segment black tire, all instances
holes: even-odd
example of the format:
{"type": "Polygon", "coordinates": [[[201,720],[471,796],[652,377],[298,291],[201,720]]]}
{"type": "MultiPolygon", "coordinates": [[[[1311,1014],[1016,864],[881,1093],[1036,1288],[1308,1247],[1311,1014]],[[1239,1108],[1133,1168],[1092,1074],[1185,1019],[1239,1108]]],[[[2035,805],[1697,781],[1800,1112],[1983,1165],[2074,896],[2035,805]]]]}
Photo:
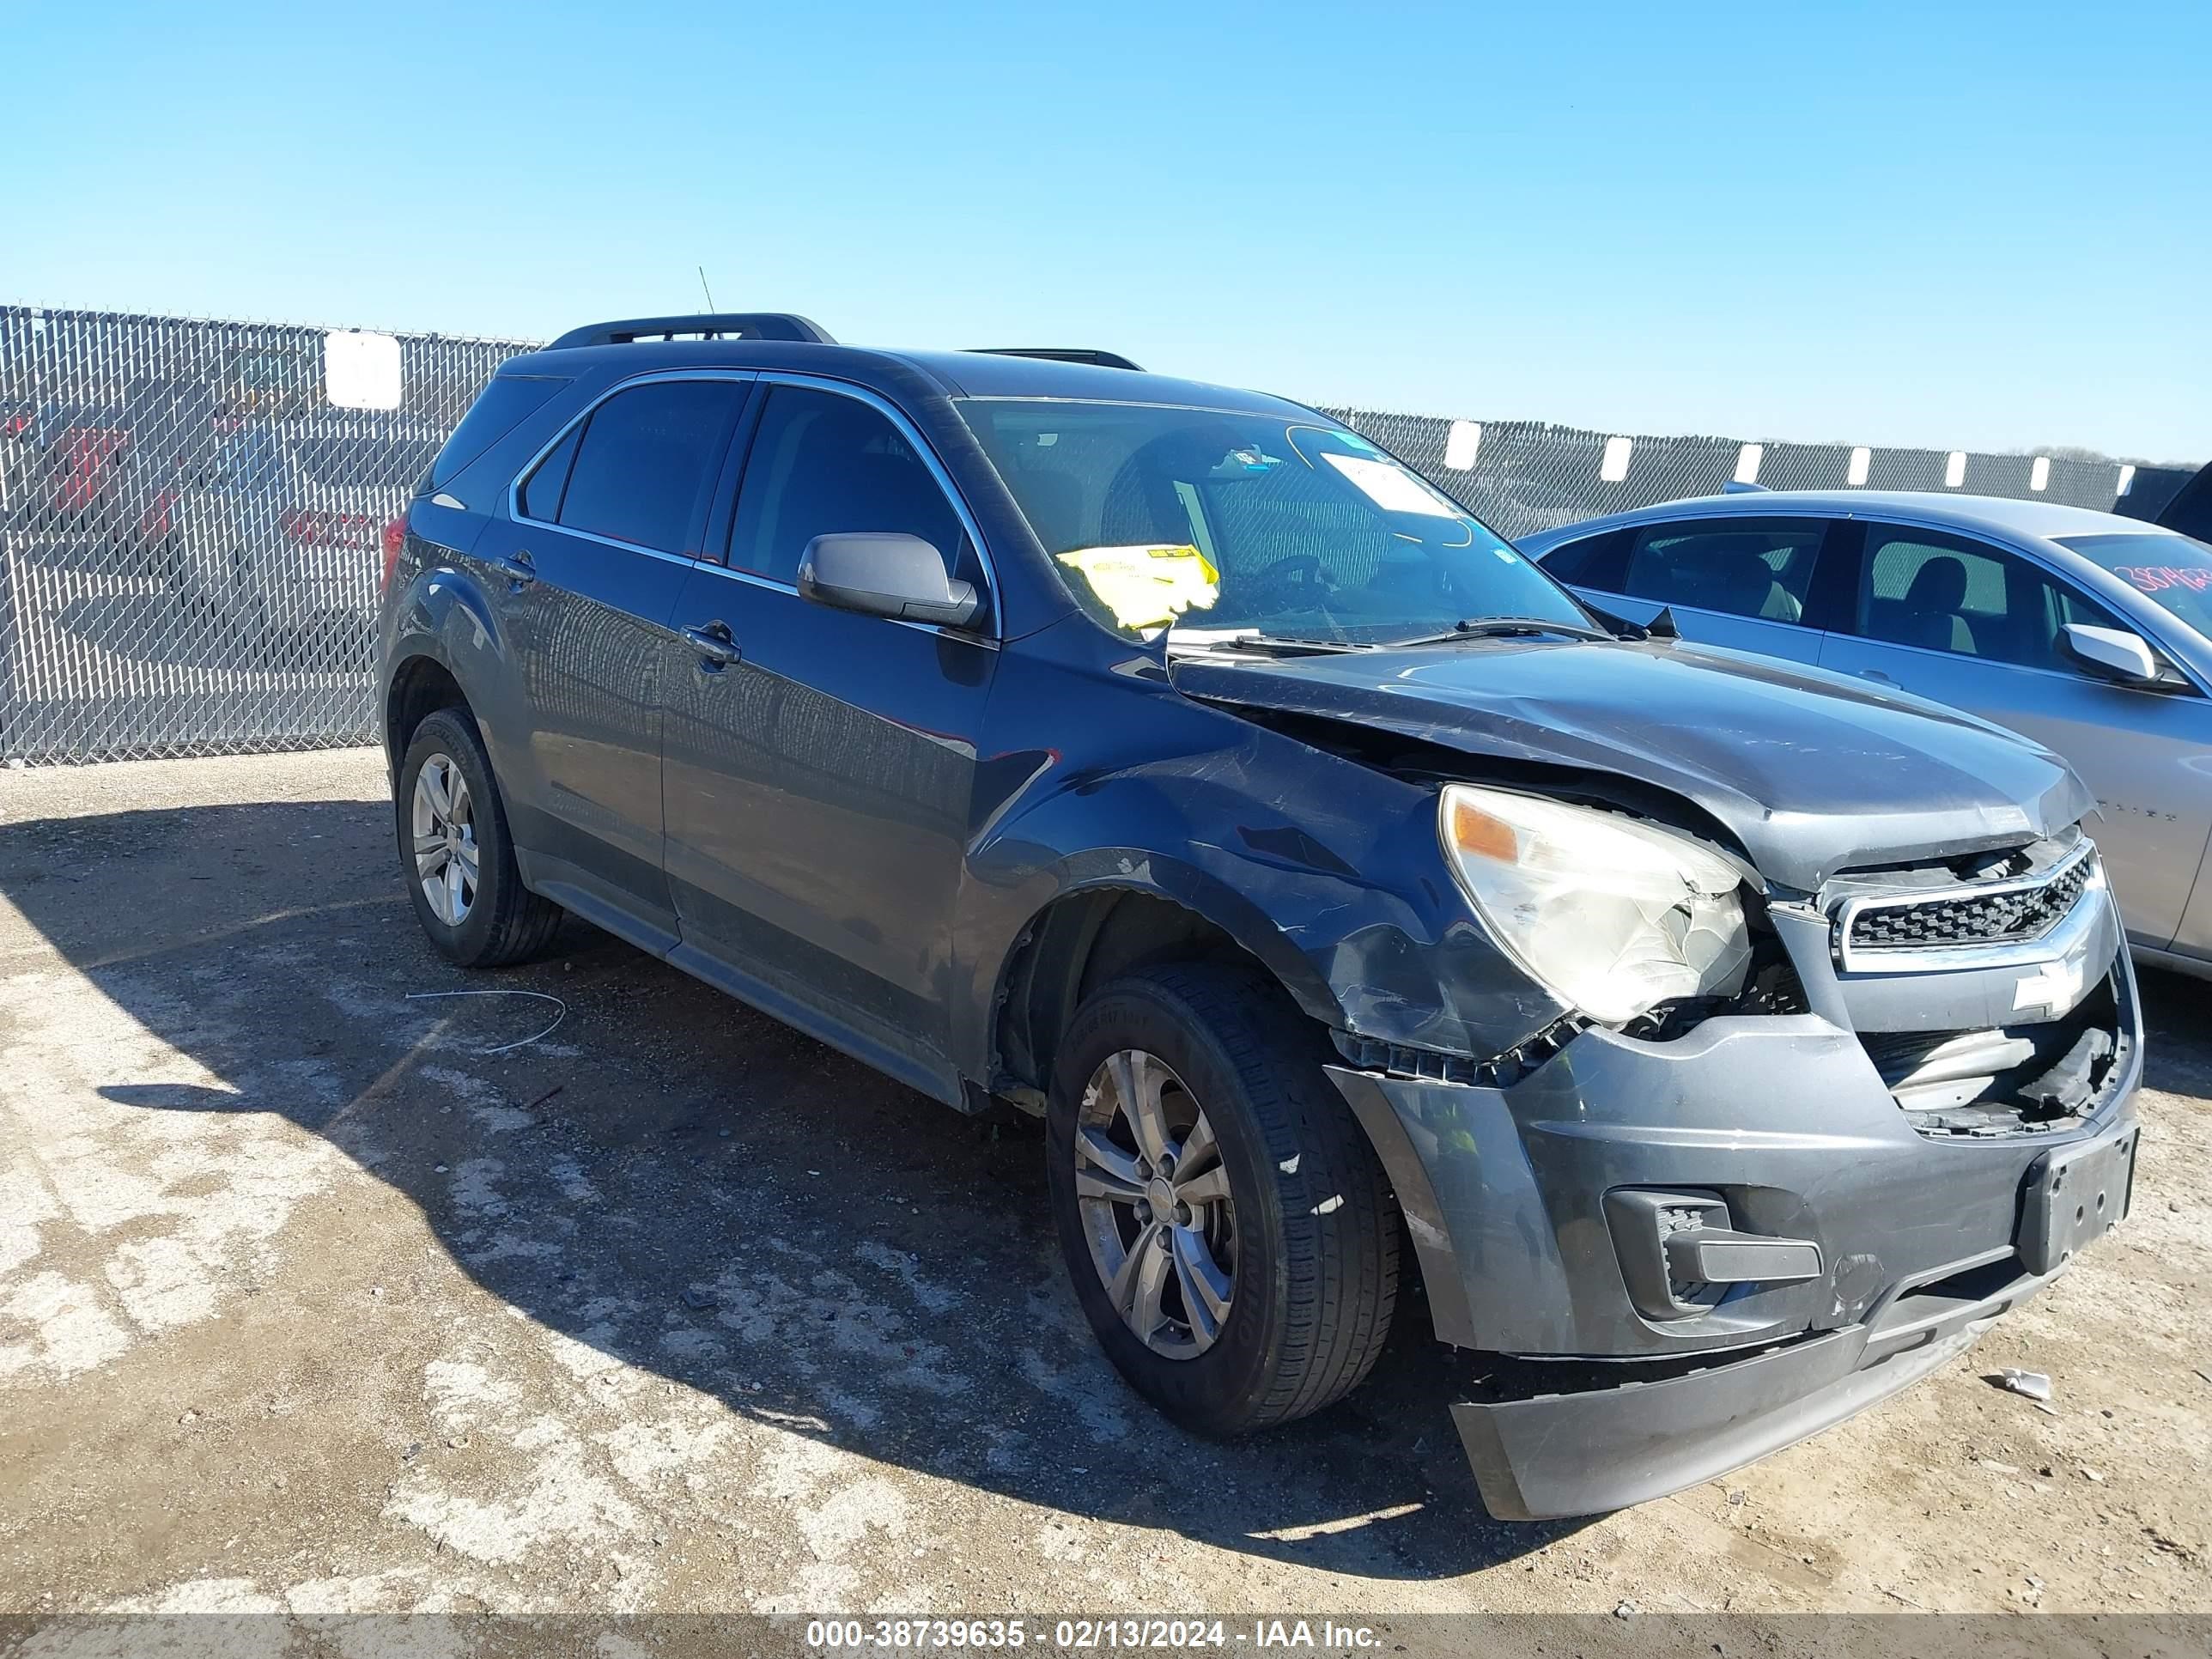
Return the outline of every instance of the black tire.
{"type": "Polygon", "coordinates": [[[414,730],[399,770],[394,793],[395,826],[402,874],[416,916],[426,934],[441,952],[463,968],[490,968],[523,961],[544,951],[559,928],[564,913],[557,904],[526,890],[519,873],[501,798],[477,729],[465,710],[445,708],[426,717],[414,730]],[[410,817],[417,779],[426,763],[441,755],[449,758],[465,780],[470,795],[477,874],[474,897],[456,927],[437,915],[416,872],[410,817]]]}
{"type": "Polygon", "coordinates": [[[1292,1420],[1337,1401],[1365,1378],[1388,1340],[1397,1294],[1400,1226],[1394,1198],[1364,1133],[1322,1067],[1331,1053],[1324,1032],[1263,975],[1210,963],[1164,965],[1111,983],[1085,1001],[1059,1045],[1047,1112],[1047,1167],[1054,1221],[1079,1300],[1109,1357],[1127,1381],[1174,1420],[1199,1433],[1228,1437],[1292,1420]],[[1076,1135],[1091,1081],[1111,1055],[1139,1050],[1164,1062],[1212,1127],[1234,1213],[1234,1292],[1212,1345],[1188,1358],[1172,1358],[1147,1345],[1116,1310],[1076,1192],[1076,1135]]]}

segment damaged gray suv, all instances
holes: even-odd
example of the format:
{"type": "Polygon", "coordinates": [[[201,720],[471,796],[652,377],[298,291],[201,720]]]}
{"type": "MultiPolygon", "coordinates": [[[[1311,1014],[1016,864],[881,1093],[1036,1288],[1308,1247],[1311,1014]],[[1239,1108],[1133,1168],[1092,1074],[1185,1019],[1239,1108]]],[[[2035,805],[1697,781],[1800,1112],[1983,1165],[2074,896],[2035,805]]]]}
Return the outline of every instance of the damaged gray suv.
{"type": "Polygon", "coordinates": [[[1467,1354],[1455,1418],[1491,1510],[1529,1518],[1610,1509],[1711,1477],[1831,1424],[1942,1365],[2127,1212],[2142,1043],[2130,968],[2076,779],[2060,759],[1996,727],[1863,685],[1686,644],[1589,609],[1417,475],[1346,426],[1286,401],[1157,376],[1091,351],[911,352],[842,348],[804,319],[763,313],[596,325],[505,365],[431,468],[390,548],[380,622],[381,688],[401,864],[423,929],[457,963],[489,966],[526,957],[571,911],[963,1111],[1007,1102],[1043,1116],[1052,1206],[1076,1294],[1114,1364],[1175,1420],[1210,1435],[1254,1431],[1321,1409],[1361,1382],[1401,1313],[1467,1354]]]}

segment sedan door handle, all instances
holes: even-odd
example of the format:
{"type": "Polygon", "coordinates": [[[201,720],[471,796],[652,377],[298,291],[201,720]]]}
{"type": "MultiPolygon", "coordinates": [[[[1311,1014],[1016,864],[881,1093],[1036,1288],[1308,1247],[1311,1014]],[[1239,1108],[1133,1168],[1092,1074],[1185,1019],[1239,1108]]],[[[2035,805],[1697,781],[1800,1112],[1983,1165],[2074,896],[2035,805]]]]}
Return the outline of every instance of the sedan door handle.
{"type": "Polygon", "coordinates": [[[741,657],[741,649],[735,642],[726,624],[716,620],[702,625],[685,628],[681,630],[683,638],[696,650],[706,662],[719,667],[738,662],[741,657]]]}
{"type": "Polygon", "coordinates": [[[1883,671],[1873,668],[1866,668],[1858,671],[1860,676],[1886,685],[1895,686],[1897,683],[1883,671]]]}
{"type": "Polygon", "coordinates": [[[515,591],[536,582],[537,578],[533,560],[527,551],[519,551],[512,555],[501,557],[495,562],[496,567],[509,580],[515,591]]]}

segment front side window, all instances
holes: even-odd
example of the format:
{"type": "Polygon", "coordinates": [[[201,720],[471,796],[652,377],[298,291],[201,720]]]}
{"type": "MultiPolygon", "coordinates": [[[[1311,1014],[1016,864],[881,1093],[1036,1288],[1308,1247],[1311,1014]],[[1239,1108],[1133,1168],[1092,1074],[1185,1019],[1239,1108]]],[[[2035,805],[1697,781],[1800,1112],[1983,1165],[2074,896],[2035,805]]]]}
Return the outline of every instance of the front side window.
{"type": "Polygon", "coordinates": [[[1869,525],[1856,613],[1857,631],[1866,638],[2018,665],[2073,672],[2081,672],[2062,647],[2060,629],[2067,622],[2117,626],[2109,613],[2015,555],[1972,539],[1930,531],[1869,525]]]}
{"type": "Polygon", "coordinates": [[[926,463],[902,432],[878,410],[850,396],[808,387],[772,386],[750,448],[732,533],[731,565],[787,585],[793,583],[808,543],[820,535],[870,532],[911,534],[932,544],[957,578],[981,584],[958,514],[926,463]]]}
{"type": "MultiPolygon", "coordinates": [[[[596,407],[584,427],[557,508],[561,526],[664,552],[684,553],[703,509],[745,388],[741,382],[708,380],[653,382],[617,393],[596,407]]],[[[537,489],[526,487],[529,505],[539,506],[537,489]]]]}
{"type": "Polygon", "coordinates": [[[1552,579],[1420,477],[1352,431],[1319,420],[1180,407],[1036,399],[966,398],[957,404],[1072,593],[1097,621],[1123,632],[1255,633],[1284,639],[1376,643],[1450,630],[1459,621],[1512,617],[1587,628],[1590,618],[1552,579]]]}
{"type": "Polygon", "coordinates": [[[1638,531],[1628,559],[1625,589],[1630,595],[1672,605],[1782,623],[1800,623],[1825,531],[1823,521],[1802,519],[1766,520],[1732,519],[1655,525],[1638,531]]]}
{"type": "Polygon", "coordinates": [[[2212,544],[2179,534],[2143,532],[2060,538],[2058,544],[2114,574],[2200,634],[2212,639],[2212,544]]]}

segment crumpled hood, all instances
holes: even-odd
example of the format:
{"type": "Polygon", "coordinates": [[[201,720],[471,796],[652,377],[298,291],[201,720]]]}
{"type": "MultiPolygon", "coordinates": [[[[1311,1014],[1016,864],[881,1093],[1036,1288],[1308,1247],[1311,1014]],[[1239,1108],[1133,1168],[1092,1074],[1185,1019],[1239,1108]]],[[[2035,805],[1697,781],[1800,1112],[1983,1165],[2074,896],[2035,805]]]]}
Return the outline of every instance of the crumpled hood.
{"type": "Polygon", "coordinates": [[[1172,682],[1185,695],[1220,703],[1339,720],[1488,757],[1601,771],[1664,789],[1692,801],[1735,833],[1767,879],[1810,892],[1840,868],[1948,856],[2051,835],[2078,820],[2096,803],[2065,763],[2050,751],[1972,717],[1763,659],[1680,645],[1499,641],[1251,662],[1184,657],[1171,663],[1172,682]]]}

